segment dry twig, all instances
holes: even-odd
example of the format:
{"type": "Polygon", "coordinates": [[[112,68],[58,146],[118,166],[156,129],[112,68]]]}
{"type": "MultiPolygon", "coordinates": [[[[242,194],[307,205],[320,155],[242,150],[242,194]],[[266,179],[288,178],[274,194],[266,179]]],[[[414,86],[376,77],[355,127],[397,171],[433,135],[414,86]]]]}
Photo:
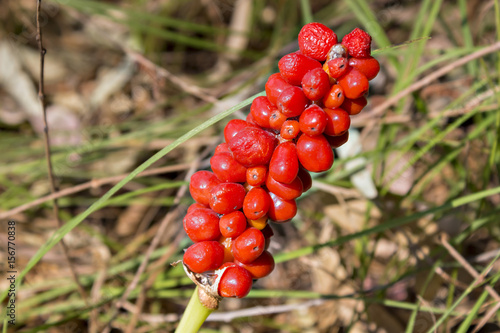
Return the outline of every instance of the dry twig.
{"type": "MultiPolygon", "coordinates": [[[[36,15],[37,32],[36,37],[40,53],[40,65],[39,84],[38,97],[43,115],[44,129],[44,141],[45,153],[47,164],[48,174],[50,187],[52,194],[56,193],[58,190],[55,182],[51,158],[51,151],[46,105],[44,89],[44,63],[46,50],[43,46],[42,33],[42,28],[40,22],[42,0],[37,0],[36,15]]],[[[88,303],[86,291],[80,281],[76,270],[71,261],[69,254],[69,250],[63,239],[61,239],[61,244],[65,258],[67,262],[74,280],[76,284],[81,297],[88,307],[88,303]]],[[[59,208],[57,199],[52,199],[53,205],[53,212],[59,227],[64,225],[59,216],[59,208]]]]}

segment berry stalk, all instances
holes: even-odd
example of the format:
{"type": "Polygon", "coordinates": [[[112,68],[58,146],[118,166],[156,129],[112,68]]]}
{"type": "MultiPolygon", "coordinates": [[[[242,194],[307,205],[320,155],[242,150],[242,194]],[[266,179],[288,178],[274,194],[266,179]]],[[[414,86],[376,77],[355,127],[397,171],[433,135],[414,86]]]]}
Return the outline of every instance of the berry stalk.
{"type": "Polygon", "coordinates": [[[211,309],[202,304],[200,300],[199,294],[200,288],[196,287],[189,302],[187,307],[177,328],[175,332],[178,333],[196,333],[200,328],[207,318],[215,309],[211,309]]]}

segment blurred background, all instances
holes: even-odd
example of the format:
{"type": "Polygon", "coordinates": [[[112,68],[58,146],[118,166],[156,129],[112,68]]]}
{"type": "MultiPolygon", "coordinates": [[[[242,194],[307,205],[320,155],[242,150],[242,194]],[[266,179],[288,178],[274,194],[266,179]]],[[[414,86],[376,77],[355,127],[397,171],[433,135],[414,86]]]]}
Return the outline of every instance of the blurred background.
{"type": "MultiPolygon", "coordinates": [[[[222,128],[229,119],[246,117],[248,104],[220,122],[210,125],[218,115],[264,89],[268,76],[277,71],[279,57],[298,49],[297,35],[303,25],[313,20],[328,25],[340,38],[358,26],[373,36],[372,51],[383,69],[371,83],[369,104],[360,115],[353,117],[353,126],[361,133],[349,157],[337,159],[329,172],[316,175],[313,189],[299,199],[299,214],[288,224],[273,225],[275,235],[270,249],[278,263],[273,274],[257,282],[248,298],[224,300],[216,317],[204,325],[203,332],[499,332],[500,183],[499,174],[500,95],[500,9],[498,0],[374,0],[333,1],[311,0],[230,0],[43,1],[40,21],[45,49],[45,89],[54,175],[59,190],[52,198],[44,149],[42,112],[37,95],[40,63],[36,37],[36,0],[3,1],[0,16],[0,171],[1,266],[7,272],[7,221],[16,221],[16,264],[24,279],[16,294],[16,326],[4,325],[2,332],[102,332],[108,324],[108,332],[173,332],[194,287],[181,268],[170,266],[190,243],[182,228],[182,218],[192,199],[185,192],[190,173],[208,167],[211,152],[222,139],[222,128]],[[111,198],[105,194],[139,166],[148,167],[146,173],[123,181],[111,198]],[[63,236],[74,271],[73,275],[60,242],[50,240],[57,229],[56,238],[63,236]],[[53,210],[53,197],[58,198],[59,216],[68,228],[60,231],[53,210]],[[367,198],[366,188],[374,185],[376,196],[367,198]],[[362,183],[352,179],[364,171],[362,183]],[[202,130],[183,135],[203,124],[202,130]],[[115,303],[123,300],[120,311],[115,303]]],[[[1,279],[0,290],[8,289],[8,280],[1,279]]]]}

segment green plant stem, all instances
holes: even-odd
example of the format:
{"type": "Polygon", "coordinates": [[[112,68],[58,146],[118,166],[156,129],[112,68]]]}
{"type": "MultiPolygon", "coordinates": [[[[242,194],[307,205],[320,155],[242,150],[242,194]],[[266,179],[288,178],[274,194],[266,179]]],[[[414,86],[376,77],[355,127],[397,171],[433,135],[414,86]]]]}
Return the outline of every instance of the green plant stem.
{"type": "Polygon", "coordinates": [[[196,287],[189,302],[187,307],[175,332],[178,333],[196,333],[205,321],[206,319],[214,310],[209,309],[203,305],[201,303],[198,296],[198,287],[196,287]]]}

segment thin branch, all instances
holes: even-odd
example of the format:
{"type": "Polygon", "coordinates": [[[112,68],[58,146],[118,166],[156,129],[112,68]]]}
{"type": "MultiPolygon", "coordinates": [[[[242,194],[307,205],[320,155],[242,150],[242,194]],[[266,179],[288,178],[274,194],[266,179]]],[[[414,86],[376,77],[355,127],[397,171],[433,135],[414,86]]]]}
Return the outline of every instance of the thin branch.
{"type": "MultiPolygon", "coordinates": [[[[37,0],[36,15],[37,34],[36,37],[40,53],[40,64],[39,85],[38,96],[43,115],[44,129],[44,143],[50,187],[52,193],[57,192],[57,187],[55,183],[51,158],[51,152],[49,132],[47,117],[45,96],[44,89],[44,62],[46,50],[43,46],[42,33],[42,28],[40,24],[41,4],[43,0],[37,0]]],[[[83,286],[80,282],[75,268],[72,263],[69,254],[69,250],[62,238],[61,240],[61,245],[63,249],[63,252],[69,267],[73,278],[76,284],[81,297],[88,307],[87,295],[83,286]]],[[[59,216],[59,208],[57,199],[53,199],[53,212],[59,227],[64,225],[59,216]]]]}

